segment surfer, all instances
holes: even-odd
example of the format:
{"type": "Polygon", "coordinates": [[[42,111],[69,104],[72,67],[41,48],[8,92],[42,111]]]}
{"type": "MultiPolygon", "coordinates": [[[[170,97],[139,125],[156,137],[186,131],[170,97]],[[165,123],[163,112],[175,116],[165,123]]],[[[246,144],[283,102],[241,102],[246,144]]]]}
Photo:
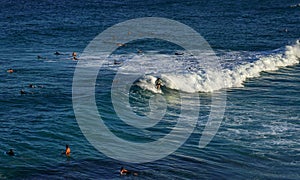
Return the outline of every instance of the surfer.
{"type": "Polygon", "coordinates": [[[70,156],[71,151],[69,146],[70,145],[66,144],[66,150],[63,152],[61,153],[67,155],[65,156],[70,156]]]}
{"type": "Polygon", "coordinates": [[[139,175],[137,174],[139,173],[133,172],[132,174],[132,172],[128,170],[123,167],[121,167],[120,171],[120,175],[126,175],[133,174],[135,176],[139,175]]]}
{"type": "Polygon", "coordinates": [[[121,167],[120,171],[120,175],[126,175],[130,173],[128,170],[123,167],[121,167]]]}
{"type": "Polygon", "coordinates": [[[116,60],[114,60],[114,65],[118,65],[122,63],[120,62],[119,62],[116,60]]]}
{"type": "Polygon", "coordinates": [[[23,95],[24,94],[28,94],[23,90],[24,89],[20,90],[20,94],[23,95]]]}
{"type": "Polygon", "coordinates": [[[10,68],[10,69],[7,70],[8,73],[13,73],[14,71],[14,70],[10,68]]]}
{"type": "Polygon", "coordinates": [[[182,52],[175,52],[175,55],[184,55],[184,53],[182,52]]]}
{"type": "Polygon", "coordinates": [[[56,55],[63,55],[59,52],[57,51],[53,54],[56,55]]]}
{"type": "Polygon", "coordinates": [[[29,88],[35,88],[36,86],[32,84],[29,84],[29,88]]]}
{"type": "Polygon", "coordinates": [[[124,46],[126,45],[122,43],[117,43],[118,48],[119,47],[124,46]]]}
{"type": "Polygon", "coordinates": [[[74,60],[78,60],[77,55],[76,51],[75,53],[74,51],[72,54],[72,59],[74,60]]]}
{"type": "Polygon", "coordinates": [[[45,57],[43,57],[39,55],[38,54],[37,59],[48,59],[45,57]]]}
{"type": "Polygon", "coordinates": [[[159,78],[157,78],[156,82],[155,80],[155,85],[156,89],[160,89],[160,88],[162,84],[162,80],[159,78]]]}
{"type": "Polygon", "coordinates": [[[7,152],[5,153],[10,156],[14,156],[15,155],[13,149],[11,149],[7,152]]]}

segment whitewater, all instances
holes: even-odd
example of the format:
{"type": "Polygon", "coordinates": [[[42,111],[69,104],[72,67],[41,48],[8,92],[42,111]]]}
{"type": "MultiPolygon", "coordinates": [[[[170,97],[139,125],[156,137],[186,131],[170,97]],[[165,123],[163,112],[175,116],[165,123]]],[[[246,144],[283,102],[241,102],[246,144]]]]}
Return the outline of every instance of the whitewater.
{"type": "Polygon", "coordinates": [[[211,92],[229,88],[243,87],[243,83],[249,78],[259,77],[262,71],[263,72],[275,71],[281,68],[295,65],[299,63],[300,53],[300,43],[298,39],[295,44],[287,46],[283,48],[271,51],[263,52],[227,52],[220,56],[222,69],[212,67],[204,69],[202,67],[198,62],[191,60],[191,58],[197,58],[187,53],[179,57],[175,55],[151,55],[151,62],[149,57],[145,58],[139,54],[139,61],[135,61],[132,63],[124,62],[125,66],[123,69],[127,68],[127,73],[145,72],[145,74],[134,83],[136,85],[145,90],[151,91],[155,93],[161,93],[161,91],[155,89],[155,82],[158,77],[163,80],[163,86],[166,88],[190,93],[199,92],[211,92]],[[160,67],[160,71],[162,68],[164,72],[157,71],[157,63],[160,67]],[[224,60],[230,58],[232,59],[229,62],[224,60]],[[240,59],[240,61],[235,61],[240,59]]]}

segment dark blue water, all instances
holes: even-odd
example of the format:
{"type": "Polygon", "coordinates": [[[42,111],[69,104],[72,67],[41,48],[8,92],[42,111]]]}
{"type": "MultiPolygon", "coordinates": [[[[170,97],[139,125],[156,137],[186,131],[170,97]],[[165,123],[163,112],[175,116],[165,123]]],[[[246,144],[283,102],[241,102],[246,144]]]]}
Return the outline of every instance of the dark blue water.
{"type": "MultiPolygon", "coordinates": [[[[300,115],[300,83],[299,46],[296,42],[300,37],[300,2],[295,0],[289,1],[241,1],[237,0],[221,1],[136,1],[51,1],[9,1],[3,0],[0,4],[0,110],[0,151],[0,179],[105,179],[132,178],[132,176],[120,177],[118,171],[121,166],[139,172],[137,179],[292,179],[299,179],[300,159],[299,123],[300,115]],[[233,70],[233,75],[227,78],[230,82],[239,81],[239,86],[231,85],[219,91],[227,91],[227,105],[223,120],[218,132],[209,145],[202,149],[198,149],[198,143],[208,117],[211,93],[199,93],[202,105],[194,107],[201,109],[197,126],[185,144],[172,154],[157,161],[139,164],[128,163],[109,158],[97,150],[86,140],[77,123],[72,106],[72,86],[73,76],[77,61],[71,61],[71,54],[75,51],[80,55],[92,39],[107,28],[124,21],[143,17],[163,17],[178,21],[189,26],[202,35],[221,58],[228,69],[235,69],[241,66],[241,71],[233,70]],[[269,70],[270,64],[256,66],[259,75],[255,76],[246,74],[255,70],[246,71],[244,67],[251,63],[258,61],[274,62],[287,56],[288,61],[296,57],[296,63],[289,65],[284,64],[276,70],[269,70]],[[60,155],[66,144],[69,144],[72,151],[70,159],[60,155]],[[10,157],[4,153],[12,148],[17,155],[10,157]],[[293,47],[292,57],[287,55],[286,45],[293,47]],[[54,55],[55,50],[64,54],[58,56],[54,55]],[[6,73],[9,68],[14,69],[14,73],[6,73]],[[28,94],[20,95],[21,88],[28,94]],[[34,84],[37,88],[29,88],[29,84],[34,84]]],[[[122,62],[130,59],[126,53],[136,53],[130,51],[142,48],[169,55],[179,47],[152,40],[148,42],[135,41],[132,49],[120,48],[119,56],[122,62]]],[[[102,115],[108,124],[116,119],[110,100],[110,89],[102,85],[96,87],[98,108],[106,111],[102,115]]],[[[152,96],[152,92],[138,88],[137,93],[133,94],[132,105],[137,113],[144,112],[144,105],[137,97],[152,96]]],[[[122,129],[114,130],[120,136],[128,131],[131,136],[140,135],[132,133],[130,128],[115,126],[122,129]]],[[[103,69],[109,76],[103,83],[110,83],[115,71],[103,69]]],[[[179,93],[180,89],[165,90],[165,95],[172,96],[179,93]]],[[[161,136],[166,130],[158,127],[154,130],[161,136]]],[[[177,107],[170,107],[171,111],[177,112],[177,107]]],[[[128,139],[135,141],[130,135],[128,139]]],[[[168,119],[172,124],[172,117],[168,119]]]]}

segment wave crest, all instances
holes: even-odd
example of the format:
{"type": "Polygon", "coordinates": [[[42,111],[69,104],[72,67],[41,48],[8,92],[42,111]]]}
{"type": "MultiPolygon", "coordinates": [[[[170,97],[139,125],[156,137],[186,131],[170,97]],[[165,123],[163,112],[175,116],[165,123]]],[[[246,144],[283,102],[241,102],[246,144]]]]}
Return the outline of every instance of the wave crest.
{"type": "MultiPolygon", "coordinates": [[[[277,70],[282,67],[292,66],[299,63],[300,55],[300,43],[298,39],[294,45],[286,46],[284,51],[282,53],[278,53],[266,55],[259,57],[258,60],[238,65],[229,69],[224,67],[222,70],[208,69],[204,71],[199,67],[196,71],[191,71],[187,73],[164,73],[159,77],[163,80],[165,88],[173,89],[175,90],[192,93],[197,92],[211,92],[227,88],[242,87],[247,78],[259,77],[261,72],[268,71],[273,71],[277,70]]],[[[136,84],[140,87],[151,91],[155,93],[161,93],[161,91],[156,90],[155,83],[156,77],[151,75],[146,75],[138,80],[136,84]]]]}

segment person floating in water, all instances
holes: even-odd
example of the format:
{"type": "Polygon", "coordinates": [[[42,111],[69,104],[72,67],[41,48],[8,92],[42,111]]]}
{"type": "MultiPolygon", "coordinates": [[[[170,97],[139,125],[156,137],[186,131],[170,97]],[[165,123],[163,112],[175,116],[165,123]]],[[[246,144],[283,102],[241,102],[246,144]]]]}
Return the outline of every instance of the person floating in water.
{"type": "Polygon", "coordinates": [[[76,51],[75,53],[74,51],[72,54],[73,57],[76,57],[77,55],[76,51]]]}
{"type": "Polygon", "coordinates": [[[120,175],[126,175],[130,172],[128,170],[123,167],[121,167],[120,171],[120,175]]]}
{"type": "Polygon", "coordinates": [[[14,71],[14,70],[10,68],[10,69],[7,70],[8,73],[13,73],[14,71]]]}
{"type": "Polygon", "coordinates": [[[38,54],[37,59],[48,59],[45,57],[43,57],[39,55],[38,54]]]}
{"type": "Polygon", "coordinates": [[[14,156],[15,155],[13,149],[11,149],[7,152],[5,153],[10,156],[14,156]]]}
{"type": "Polygon", "coordinates": [[[118,48],[119,47],[124,46],[126,45],[122,43],[117,43],[118,48]]]}
{"type": "Polygon", "coordinates": [[[43,85],[39,85],[29,84],[28,87],[31,88],[43,88],[44,86],[43,85]]]}
{"type": "Polygon", "coordinates": [[[114,65],[118,65],[122,63],[120,62],[119,62],[116,60],[114,60],[114,65]]]}
{"type": "Polygon", "coordinates": [[[120,175],[127,175],[134,174],[132,175],[136,176],[139,174],[135,172],[132,172],[128,170],[123,167],[121,167],[120,171],[120,175]]]}
{"type": "Polygon", "coordinates": [[[175,52],[175,55],[184,55],[184,53],[182,52],[175,52]]]}
{"type": "Polygon", "coordinates": [[[29,88],[36,88],[36,86],[32,84],[29,84],[29,88]]]}
{"type": "Polygon", "coordinates": [[[75,53],[74,51],[72,54],[72,59],[74,60],[78,60],[77,55],[76,51],[75,53]]]}
{"type": "Polygon", "coordinates": [[[20,90],[20,94],[23,95],[24,94],[28,94],[23,90],[24,89],[20,90]]]}
{"type": "Polygon", "coordinates": [[[61,153],[64,154],[67,156],[70,156],[71,150],[68,144],[67,143],[65,151],[61,153]]]}
{"type": "Polygon", "coordinates": [[[162,80],[159,78],[157,78],[156,82],[155,80],[155,85],[156,89],[160,89],[162,85],[162,80]]]}
{"type": "Polygon", "coordinates": [[[59,52],[57,51],[53,54],[56,55],[63,55],[59,52]]]}

